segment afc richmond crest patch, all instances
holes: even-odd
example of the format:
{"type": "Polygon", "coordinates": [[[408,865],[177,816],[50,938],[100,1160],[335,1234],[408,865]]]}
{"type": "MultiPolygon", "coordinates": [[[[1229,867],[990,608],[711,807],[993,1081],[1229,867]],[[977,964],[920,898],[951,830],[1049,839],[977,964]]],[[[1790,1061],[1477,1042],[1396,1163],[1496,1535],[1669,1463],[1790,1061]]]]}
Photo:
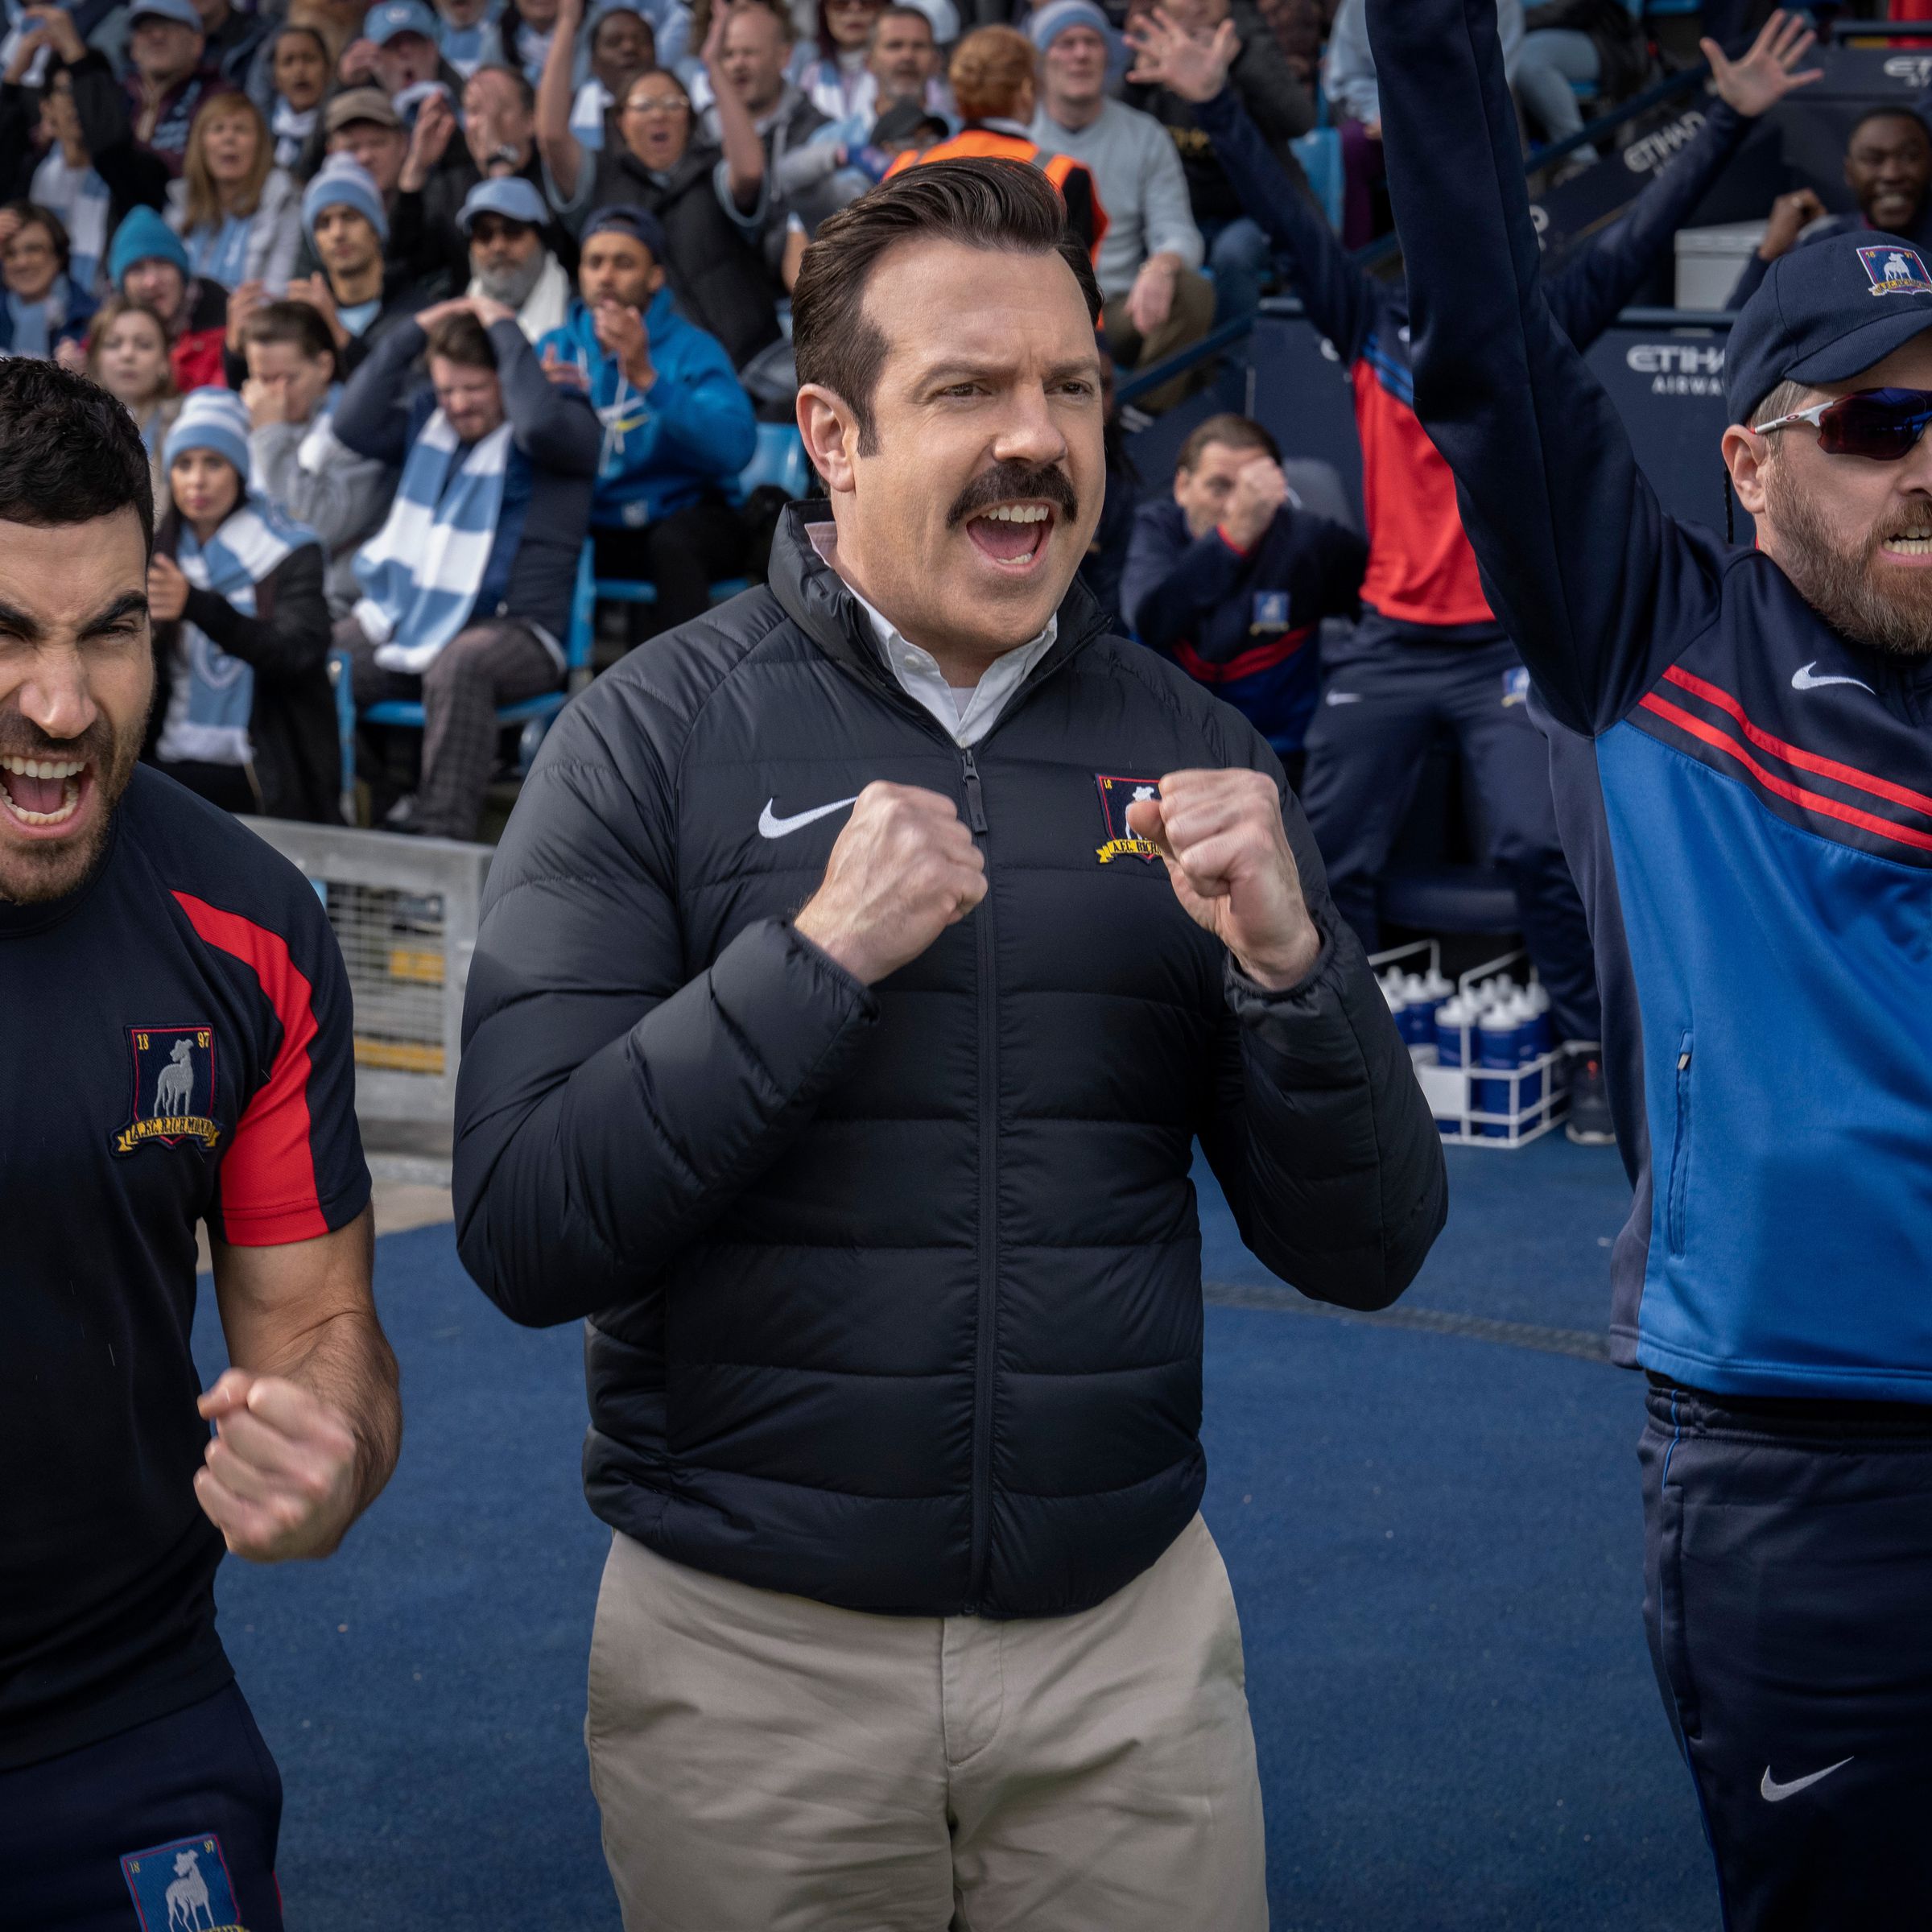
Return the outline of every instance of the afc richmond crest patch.
{"type": "Polygon", "coordinates": [[[1126,816],[1129,806],[1139,800],[1159,799],[1158,783],[1154,780],[1096,774],[1103,819],[1105,840],[1096,849],[1100,864],[1104,865],[1121,856],[1133,856],[1150,862],[1161,856],[1152,842],[1136,836],[1129,830],[1126,816]]]}
{"type": "Polygon", "coordinates": [[[1290,599],[1286,591],[1274,590],[1254,592],[1251,606],[1251,621],[1249,628],[1250,635],[1280,632],[1288,628],[1290,617],[1290,599]]]}
{"type": "Polygon", "coordinates": [[[126,1156],[151,1141],[171,1146],[189,1139],[212,1150],[223,1129],[213,1117],[215,1104],[214,1035],[208,1026],[130,1027],[127,1032],[133,1069],[133,1113],[130,1121],[113,1137],[114,1152],[126,1156]]]}
{"type": "Polygon", "coordinates": [[[1860,246],[1856,252],[1871,280],[1872,295],[1880,295],[1897,292],[1932,294],[1932,277],[1929,277],[1923,262],[1917,250],[1893,244],[1860,246]]]}
{"type": "Polygon", "coordinates": [[[244,1932],[217,1836],[209,1834],[123,1856],[120,1863],[144,1932],[244,1932]]]}

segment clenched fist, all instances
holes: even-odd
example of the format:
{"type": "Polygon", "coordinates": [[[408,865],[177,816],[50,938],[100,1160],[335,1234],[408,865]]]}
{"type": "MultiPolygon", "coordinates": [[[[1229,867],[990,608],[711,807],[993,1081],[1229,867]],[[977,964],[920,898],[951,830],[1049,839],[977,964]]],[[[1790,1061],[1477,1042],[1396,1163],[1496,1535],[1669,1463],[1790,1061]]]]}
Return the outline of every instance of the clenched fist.
{"type": "Polygon", "coordinates": [[[1194,770],[1172,773],[1159,779],[1159,799],[1137,802],[1127,810],[1129,830],[1154,844],[1162,853],[1175,894],[1191,919],[1223,942],[1250,980],[1269,990],[1285,990],[1306,976],[1320,952],[1320,938],[1304,900],[1298,869],[1282,823],[1279,796],[1273,781],[1262,773],[1245,770],[1194,770]]]}
{"type": "Polygon", "coordinates": [[[199,1410],[218,1427],[194,1481],[197,1499],[233,1553],[260,1563],[328,1554],[337,1546],[357,1509],[357,1443],[349,1427],[314,1394],[295,1381],[229,1368],[199,1400],[199,1410]]]}
{"type": "Polygon", "coordinates": [[[943,931],[977,906],[987,890],[983,857],[950,799],[924,789],[875,782],[864,789],[832,849],[824,881],[794,921],[795,928],[865,984],[875,984],[925,952],[943,931]]]}

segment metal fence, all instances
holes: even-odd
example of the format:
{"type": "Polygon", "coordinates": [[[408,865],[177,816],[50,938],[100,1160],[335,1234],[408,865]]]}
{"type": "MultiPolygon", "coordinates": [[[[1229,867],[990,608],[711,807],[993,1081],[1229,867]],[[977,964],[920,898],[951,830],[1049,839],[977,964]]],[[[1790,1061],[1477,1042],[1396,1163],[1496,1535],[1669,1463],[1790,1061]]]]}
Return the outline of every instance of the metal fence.
{"type": "Polygon", "coordinates": [[[357,1110],[368,1120],[445,1121],[452,1116],[463,999],[492,849],[471,844],[262,819],[242,821],[299,869],[322,898],[346,964],[353,1001],[357,1110]]]}

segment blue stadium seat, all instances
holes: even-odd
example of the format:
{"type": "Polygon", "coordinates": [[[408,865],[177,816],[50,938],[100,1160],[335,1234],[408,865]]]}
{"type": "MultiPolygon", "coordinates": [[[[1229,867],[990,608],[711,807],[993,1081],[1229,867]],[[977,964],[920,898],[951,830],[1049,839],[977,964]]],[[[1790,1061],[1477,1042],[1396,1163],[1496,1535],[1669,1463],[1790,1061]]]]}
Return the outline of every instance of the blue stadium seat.
{"type": "MultiPolygon", "coordinates": [[[[565,640],[565,687],[499,708],[496,715],[500,727],[524,726],[519,745],[519,771],[526,768],[550,723],[576,692],[588,684],[592,675],[595,593],[591,546],[587,542],[580,552],[568,634],[565,640]]],[[[349,659],[341,652],[331,652],[328,672],[335,688],[339,729],[341,735],[345,800],[352,796],[355,766],[354,733],[358,714],[354,705],[349,659]]],[[[421,730],[426,723],[423,708],[419,701],[387,700],[364,708],[359,715],[364,724],[421,730]]]]}
{"type": "MultiPolygon", "coordinates": [[[[762,423],[757,425],[757,443],[753,457],[736,479],[730,493],[734,502],[743,502],[757,488],[770,484],[782,489],[788,497],[800,498],[807,493],[811,472],[801,438],[794,425],[762,423]]],[[[655,603],[656,587],[649,581],[599,578],[594,585],[596,601],[621,605],[643,605],[655,603]]],[[[720,602],[750,588],[749,579],[737,577],[716,581],[709,587],[712,602],[720,602]]]]}

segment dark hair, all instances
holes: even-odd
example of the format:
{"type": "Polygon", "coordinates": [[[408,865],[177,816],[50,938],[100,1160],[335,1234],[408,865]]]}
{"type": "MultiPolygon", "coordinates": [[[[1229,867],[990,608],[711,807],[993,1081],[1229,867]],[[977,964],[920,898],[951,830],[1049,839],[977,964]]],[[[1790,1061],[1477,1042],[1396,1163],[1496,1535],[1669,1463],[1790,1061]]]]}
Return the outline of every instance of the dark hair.
{"type": "Polygon", "coordinates": [[[52,209],[29,200],[22,199],[10,201],[0,207],[0,213],[12,213],[19,217],[19,226],[39,225],[47,232],[54,251],[60,272],[65,275],[69,270],[71,254],[68,233],[64,223],[52,209]]]}
{"type": "Polygon", "coordinates": [[[1895,104],[1885,104],[1867,108],[1855,121],[1847,137],[1847,151],[1864,126],[1881,119],[1899,119],[1913,123],[1932,145],[1932,127],[1914,107],[1901,102],[1895,104]]]}
{"type": "Polygon", "coordinates": [[[536,97],[536,89],[522,70],[504,63],[483,63],[473,70],[464,84],[465,91],[469,84],[485,73],[503,76],[513,83],[521,105],[526,112],[535,113],[536,97]]]}
{"type": "Polygon", "coordinates": [[[308,359],[327,358],[336,365],[336,354],[333,336],[319,311],[306,302],[286,299],[267,303],[251,315],[243,328],[243,344],[282,344],[295,347],[308,359]]]}
{"type": "Polygon", "coordinates": [[[1260,449],[1278,464],[1282,454],[1275,439],[1262,425],[1249,418],[1232,412],[1214,415],[1200,423],[1187,438],[1176,459],[1176,472],[1197,469],[1206,447],[1215,443],[1232,449],[1260,449]]]}
{"type": "Polygon", "coordinates": [[[604,29],[622,10],[629,10],[638,22],[650,43],[652,60],[655,61],[657,44],[654,27],[650,19],[634,8],[621,9],[613,8],[599,17],[588,37],[588,46],[593,54],[604,29]]]}
{"type": "Polygon", "coordinates": [[[80,524],[134,508],[139,517],[145,544],[151,555],[155,514],[149,460],[138,431],[126,409],[105,390],[50,361],[20,357],[0,361],[0,520],[41,528],[80,524]]]}
{"type": "Polygon", "coordinates": [[[881,328],[863,311],[866,287],[879,257],[902,241],[938,239],[985,250],[1060,257],[1077,281],[1089,318],[1097,323],[1103,302],[1087,250],[1067,229],[1064,204],[1043,173],[1029,163],[976,158],[916,164],[825,220],[803,256],[793,295],[793,341],[799,382],[822,386],[847,403],[857,423],[862,454],[876,447],[872,402],[890,345],[881,328]]]}
{"type": "Polygon", "coordinates": [[[427,332],[427,355],[463,365],[496,370],[498,363],[486,329],[475,315],[466,310],[455,312],[437,320],[427,332]]]}

